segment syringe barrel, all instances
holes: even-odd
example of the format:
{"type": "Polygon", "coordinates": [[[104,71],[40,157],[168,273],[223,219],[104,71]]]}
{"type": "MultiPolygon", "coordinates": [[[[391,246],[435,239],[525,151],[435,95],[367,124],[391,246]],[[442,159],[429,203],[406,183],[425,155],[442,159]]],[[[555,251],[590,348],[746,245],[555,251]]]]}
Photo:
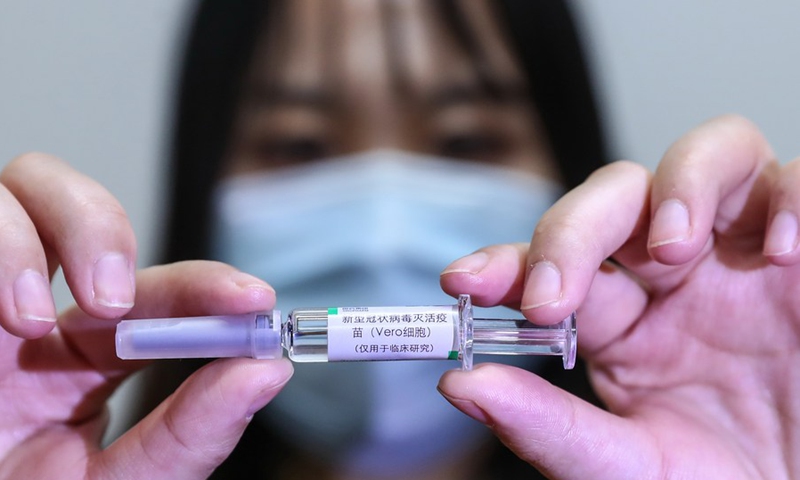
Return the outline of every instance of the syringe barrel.
{"type": "Polygon", "coordinates": [[[563,357],[565,368],[569,369],[574,367],[576,353],[575,350],[577,333],[575,313],[573,313],[559,323],[551,326],[535,326],[526,320],[486,319],[474,318],[473,323],[473,354],[534,355],[555,355],[563,357]]]}
{"type": "Polygon", "coordinates": [[[295,309],[289,313],[284,329],[284,345],[291,360],[295,362],[328,362],[328,308],[308,308],[306,309],[295,309]]]}
{"type": "Polygon", "coordinates": [[[458,315],[459,355],[464,370],[471,370],[473,365],[473,354],[515,355],[543,355],[562,356],[564,369],[571,369],[575,367],[577,339],[576,317],[575,312],[557,324],[549,326],[537,326],[523,319],[474,318],[470,295],[460,295],[457,304],[458,315]]]}
{"type": "Polygon", "coordinates": [[[334,307],[293,309],[282,326],[280,312],[276,310],[237,315],[131,320],[125,320],[118,323],[116,339],[117,355],[124,359],[247,357],[258,358],[281,358],[285,347],[291,360],[299,362],[434,359],[460,359],[465,370],[471,370],[474,354],[545,355],[561,356],[566,369],[574,368],[577,340],[576,318],[574,314],[553,326],[536,326],[523,319],[492,319],[474,318],[470,295],[460,295],[456,305],[387,307],[334,307]]]}
{"type": "Polygon", "coordinates": [[[117,355],[123,359],[248,357],[257,358],[280,358],[283,354],[281,342],[280,320],[280,312],[276,310],[238,315],[130,320],[123,320],[117,325],[116,344],[117,355]]]}
{"type": "Polygon", "coordinates": [[[298,308],[289,312],[284,328],[284,345],[288,351],[290,359],[297,362],[357,361],[455,359],[458,355],[458,313],[454,305],[435,305],[437,306],[353,307],[298,308]]]}

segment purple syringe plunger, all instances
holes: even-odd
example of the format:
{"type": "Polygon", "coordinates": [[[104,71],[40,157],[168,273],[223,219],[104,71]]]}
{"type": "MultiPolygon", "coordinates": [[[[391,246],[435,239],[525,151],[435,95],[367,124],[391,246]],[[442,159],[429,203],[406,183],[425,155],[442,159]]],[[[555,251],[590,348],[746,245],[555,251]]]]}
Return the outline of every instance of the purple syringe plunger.
{"type": "Polygon", "coordinates": [[[123,359],[182,358],[245,357],[263,359],[280,358],[283,354],[281,339],[281,321],[280,310],[234,315],[181,318],[146,319],[131,321],[123,321],[118,324],[116,339],[117,355],[123,359]]]}

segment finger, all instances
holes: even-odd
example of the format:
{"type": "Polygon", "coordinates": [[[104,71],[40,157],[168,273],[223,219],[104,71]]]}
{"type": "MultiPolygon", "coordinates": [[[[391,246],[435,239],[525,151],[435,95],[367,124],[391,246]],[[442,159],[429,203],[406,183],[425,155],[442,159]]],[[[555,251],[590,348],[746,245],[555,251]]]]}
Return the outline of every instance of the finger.
{"type": "Polygon", "coordinates": [[[631,172],[613,172],[592,178],[554,206],[540,223],[531,245],[530,269],[522,302],[522,310],[530,320],[551,323],[563,317],[575,302],[580,303],[590,278],[587,272],[599,262],[598,253],[613,256],[654,291],[673,288],[714,245],[712,229],[743,248],[759,250],[761,245],[770,189],[775,175],[771,149],[755,126],[740,117],[722,117],[698,128],[677,142],[667,153],[654,178],[650,203],[640,197],[642,184],[631,172]],[[643,248],[640,239],[650,216],[647,249],[643,248]],[[633,224],[635,209],[644,207],[633,224]],[[592,193],[591,184],[601,187],[592,193]],[[626,198],[618,195],[625,192],[631,194],[626,198]],[[663,264],[680,266],[675,269],[663,264]],[[603,183],[602,178],[612,179],[603,183]]]}
{"type": "Polygon", "coordinates": [[[800,193],[797,186],[800,181],[800,157],[782,167],[776,178],[770,202],[769,222],[764,242],[763,253],[773,263],[777,265],[792,265],[800,261],[800,250],[798,250],[798,242],[800,234],[800,229],[798,221],[800,217],[800,193]]]}
{"type": "Polygon", "coordinates": [[[646,226],[651,173],[642,166],[631,162],[617,162],[597,170],[581,185],[562,198],[543,216],[535,230],[528,255],[525,288],[521,301],[521,310],[526,317],[535,322],[546,323],[557,322],[579,307],[586,295],[599,265],[646,226]]]}
{"type": "Polygon", "coordinates": [[[4,187],[0,185],[0,263],[0,326],[11,334],[24,338],[39,338],[53,329],[56,319],[56,310],[49,283],[46,256],[35,226],[14,196],[4,187]]]}
{"type": "MultiPolygon", "coordinates": [[[[608,262],[603,262],[593,279],[587,296],[577,311],[580,336],[578,350],[583,357],[591,358],[625,332],[635,320],[639,318],[646,307],[649,299],[646,286],[630,274],[608,262]]],[[[522,244],[489,246],[454,262],[442,272],[440,279],[443,290],[450,295],[470,294],[475,305],[482,306],[506,305],[512,308],[518,308],[524,285],[524,276],[528,255],[527,245],[522,244]]]]}
{"type": "Polygon", "coordinates": [[[442,287],[451,294],[470,293],[476,296],[476,305],[519,304],[524,315],[535,323],[550,324],[560,321],[578,308],[586,296],[597,270],[603,261],[644,228],[648,208],[650,173],[642,166],[629,162],[615,162],[595,172],[581,185],[567,194],[545,213],[537,226],[528,252],[520,245],[491,247],[458,260],[444,269],[441,279],[442,287]]]}
{"type": "Polygon", "coordinates": [[[521,299],[521,310],[529,320],[542,324],[551,324],[559,321],[578,308],[587,293],[599,265],[641,228],[647,213],[650,174],[643,166],[629,162],[615,162],[595,172],[581,185],[567,194],[545,213],[537,226],[532,239],[525,267],[524,290],[521,299]]]}
{"type": "Polygon", "coordinates": [[[516,309],[519,305],[523,285],[528,244],[519,243],[514,244],[497,245],[485,247],[471,254],[454,261],[440,273],[440,285],[445,292],[453,296],[457,296],[461,294],[471,294],[473,304],[480,306],[488,306],[505,305],[516,309]]]}
{"type": "Polygon", "coordinates": [[[14,159],[0,175],[0,180],[18,200],[32,220],[45,246],[51,248],[61,262],[65,278],[78,305],[92,316],[99,318],[118,318],[133,306],[135,285],[134,276],[136,256],[135,238],[127,215],[114,197],[98,183],[73,169],[57,158],[43,154],[27,154],[14,159]]]}
{"type": "Polygon", "coordinates": [[[191,479],[206,478],[230,454],[253,415],[274,397],[288,381],[292,373],[292,365],[285,359],[271,361],[243,359],[225,359],[212,362],[193,374],[179,389],[148,416],[99,455],[90,467],[90,477],[105,478],[191,479]]]}
{"type": "Polygon", "coordinates": [[[518,368],[493,364],[481,364],[472,371],[449,371],[440,380],[439,389],[446,399],[461,411],[491,428],[495,435],[518,456],[538,468],[550,478],[651,478],[659,469],[659,451],[649,435],[630,421],[610,414],[554,386],[537,376],[518,368]]]}
{"type": "Polygon", "coordinates": [[[577,312],[579,333],[578,352],[584,359],[591,361],[597,359],[599,354],[607,347],[612,345],[629,332],[631,327],[644,313],[650,301],[649,290],[638,279],[625,270],[610,262],[604,262],[594,277],[590,290],[577,312]]]}
{"type": "Polygon", "coordinates": [[[489,247],[453,263],[444,270],[441,279],[442,289],[451,294],[468,293],[473,295],[477,305],[489,306],[501,303],[512,306],[521,302],[526,317],[537,323],[553,323],[578,310],[578,326],[581,333],[579,347],[581,354],[590,357],[624,333],[642,313],[648,301],[647,286],[626,272],[610,266],[598,272],[605,259],[623,247],[640,252],[646,262],[655,263],[647,256],[646,239],[650,174],[641,166],[627,162],[617,162],[596,172],[583,184],[565,196],[546,213],[536,230],[528,253],[522,245],[489,247]],[[536,304],[528,298],[542,298],[542,288],[555,299],[536,304]],[[554,271],[559,278],[546,278],[554,271]],[[533,264],[533,268],[525,279],[526,270],[533,264]],[[547,282],[556,283],[556,288],[549,287],[547,282]],[[531,259],[544,259],[534,263],[531,259]]]}
{"type": "Polygon", "coordinates": [[[737,242],[751,240],[755,249],[760,249],[775,166],[773,153],[769,145],[755,125],[743,118],[734,115],[715,119],[697,128],[676,142],[666,153],[654,176],[652,194],[652,219],[649,235],[649,249],[652,257],[663,264],[683,264],[696,257],[709,241],[712,230],[721,235],[738,237],[737,242]]]}
{"type": "Polygon", "coordinates": [[[137,305],[128,313],[127,318],[149,318],[165,316],[187,316],[244,313],[274,308],[276,298],[275,290],[262,280],[221,262],[209,261],[184,261],[171,264],[148,268],[141,271],[138,278],[141,293],[137,293],[137,305]]]}
{"type": "MultiPolygon", "coordinates": [[[[272,309],[275,303],[275,292],[267,283],[223,263],[206,261],[189,261],[143,269],[137,276],[138,287],[135,307],[131,310],[129,317],[139,318],[176,317],[223,314],[237,314],[272,309]]],[[[144,362],[121,361],[115,354],[115,324],[93,318],[78,308],[73,308],[63,315],[59,325],[64,340],[68,345],[65,356],[76,350],[94,370],[101,372],[107,378],[117,379],[142,367],[144,362]]],[[[57,369],[62,359],[54,355],[59,338],[47,338],[33,346],[29,346],[25,356],[32,362],[50,362],[50,368],[57,369]]]]}
{"type": "MultiPolygon", "coordinates": [[[[63,315],[59,322],[59,335],[53,334],[34,341],[22,342],[17,352],[10,352],[17,367],[26,371],[50,372],[40,380],[39,388],[55,394],[44,396],[34,403],[20,406],[18,415],[24,418],[34,418],[25,413],[29,408],[45,412],[52,421],[77,423],[96,417],[117,385],[129,374],[145,366],[148,362],[123,361],[115,355],[115,324],[106,320],[96,319],[75,307],[63,315]],[[70,382],[63,382],[65,372],[69,373],[70,382]]],[[[272,289],[261,281],[218,262],[194,261],[147,269],[139,275],[142,286],[137,293],[139,300],[134,313],[163,317],[229,313],[233,314],[268,309],[274,307],[275,297],[272,289]]]]}

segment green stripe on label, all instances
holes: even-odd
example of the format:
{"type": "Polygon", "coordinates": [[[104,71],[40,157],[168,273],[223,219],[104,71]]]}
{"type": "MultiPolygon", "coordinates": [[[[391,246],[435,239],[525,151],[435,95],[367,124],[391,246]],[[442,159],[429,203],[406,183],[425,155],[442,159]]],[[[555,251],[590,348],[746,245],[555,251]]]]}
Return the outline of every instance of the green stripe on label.
{"type": "Polygon", "coordinates": [[[458,360],[458,352],[456,351],[450,351],[448,355],[448,359],[451,360],[458,360]]]}
{"type": "Polygon", "coordinates": [[[338,315],[338,308],[336,307],[329,307],[328,310],[328,315],[338,315]]]}

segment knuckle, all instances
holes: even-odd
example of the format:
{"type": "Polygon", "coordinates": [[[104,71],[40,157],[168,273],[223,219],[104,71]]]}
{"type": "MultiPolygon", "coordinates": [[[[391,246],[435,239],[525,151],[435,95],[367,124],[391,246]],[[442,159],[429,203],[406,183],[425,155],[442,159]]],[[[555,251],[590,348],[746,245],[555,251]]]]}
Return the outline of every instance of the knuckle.
{"type": "Polygon", "coordinates": [[[94,195],[90,196],[79,195],[75,200],[74,208],[88,219],[99,220],[104,222],[109,221],[116,222],[120,221],[124,222],[128,222],[129,218],[126,212],[119,202],[112,198],[102,198],[94,195]]]}
{"type": "Polygon", "coordinates": [[[724,123],[731,131],[730,135],[744,140],[747,144],[758,145],[763,157],[768,157],[774,156],[766,138],[758,125],[749,119],[739,114],[730,114],[722,117],[724,123]]]}
{"type": "Polygon", "coordinates": [[[3,175],[9,175],[28,168],[34,167],[38,168],[42,166],[52,165],[54,163],[63,163],[63,160],[53,155],[42,152],[33,151],[24,153],[12,159],[3,170],[3,175]]]}
{"type": "Polygon", "coordinates": [[[784,179],[788,183],[796,187],[798,180],[798,176],[800,176],[800,155],[794,159],[786,163],[781,169],[781,175],[778,176],[779,179],[784,179]]]}
{"type": "Polygon", "coordinates": [[[669,147],[664,158],[670,158],[679,163],[691,166],[701,166],[710,162],[718,163],[722,161],[727,163],[741,161],[745,156],[732,154],[736,151],[743,152],[751,152],[762,161],[772,159],[773,153],[766,138],[756,124],[744,116],[737,114],[728,114],[715,118],[684,135],[669,147]]]}
{"type": "Polygon", "coordinates": [[[48,241],[60,244],[66,239],[73,239],[78,242],[93,242],[97,239],[102,238],[110,242],[112,238],[122,248],[132,251],[136,248],[136,242],[129,216],[119,202],[111,196],[100,193],[72,192],[69,199],[64,199],[65,210],[70,212],[68,216],[54,222],[48,230],[48,241]]]}
{"type": "Polygon", "coordinates": [[[553,214],[548,211],[542,218],[535,228],[533,236],[534,239],[542,239],[547,245],[558,245],[559,249],[568,248],[578,248],[582,249],[589,245],[594,244],[594,235],[587,235],[587,223],[585,218],[576,212],[557,214],[553,214]]]}
{"type": "Polygon", "coordinates": [[[797,185],[800,184],[800,157],[780,167],[773,184],[773,190],[772,194],[775,202],[779,204],[793,204],[800,200],[800,193],[798,192],[797,185]]]}
{"type": "Polygon", "coordinates": [[[647,177],[650,175],[650,171],[642,164],[628,160],[617,160],[602,167],[591,174],[589,178],[595,178],[607,176],[611,176],[615,178],[625,178],[638,177],[642,176],[647,177]]]}
{"type": "Polygon", "coordinates": [[[761,135],[760,130],[756,124],[745,116],[735,113],[730,113],[717,117],[714,121],[733,129],[745,133],[761,135]]]}
{"type": "Polygon", "coordinates": [[[129,251],[135,251],[136,247],[136,241],[129,217],[121,207],[116,207],[112,205],[95,205],[91,206],[87,206],[85,211],[91,215],[92,219],[84,224],[87,228],[86,233],[96,232],[100,232],[109,238],[114,238],[115,243],[120,247],[129,251]]]}

